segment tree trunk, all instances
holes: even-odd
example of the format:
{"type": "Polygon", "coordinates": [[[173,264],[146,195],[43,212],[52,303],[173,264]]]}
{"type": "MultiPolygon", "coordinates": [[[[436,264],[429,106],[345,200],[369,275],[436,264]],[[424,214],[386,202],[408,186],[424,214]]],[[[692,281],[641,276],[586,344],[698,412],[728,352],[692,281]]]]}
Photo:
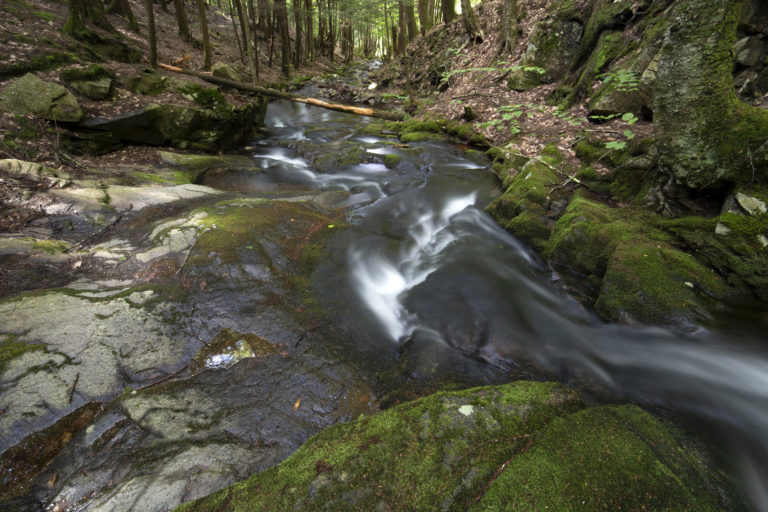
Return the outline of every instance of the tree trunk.
{"type": "Polygon", "coordinates": [[[425,35],[428,30],[432,27],[432,21],[429,0],[418,0],[417,8],[418,8],[419,23],[419,27],[421,35],[425,35]]]}
{"type": "Polygon", "coordinates": [[[81,0],[68,0],[67,18],[62,28],[64,32],[76,39],[82,38],[87,32],[87,30],[84,24],[82,14],[85,7],[81,4],[81,0]]]}
{"type": "Polygon", "coordinates": [[[408,32],[408,41],[409,43],[416,39],[419,33],[415,18],[415,13],[414,9],[413,0],[405,0],[404,3],[406,17],[406,21],[408,32]]]}
{"type": "Polygon", "coordinates": [[[281,68],[282,72],[286,77],[290,76],[290,39],[287,12],[286,0],[275,0],[274,5],[277,18],[277,25],[278,25],[281,38],[281,68]]]}
{"type": "Polygon", "coordinates": [[[191,43],[191,34],[187,14],[183,4],[182,0],[173,0],[174,7],[178,28],[178,35],[184,40],[191,43]]]}
{"type": "Polygon", "coordinates": [[[144,0],[144,4],[147,16],[148,32],[150,52],[149,59],[151,68],[157,68],[157,55],[156,32],[154,14],[152,0],[144,0]]]}
{"type": "Polygon", "coordinates": [[[517,44],[518,32],[518,25],[517,21],[518,13],[518,9],[517,0],[504,0],[501,24],[501,36],[502,40],[499,52],[500,54],[512,52],[517,44]]]}
{"type": "Polygon", "coordinates": [[[109,31],[113,31],[115,30],[107,18],[105,9],[102,0],[84,0],[87,10],[89,18],[94,25],[109,31]]]}
{"type": "Polygon", "coordinates": [[[732,72],[734,64],[733,50],[742,6],[739,0],[681,0],[673,6],[662,49],[654,90],[654,127],[660,168],[669,178],[667,190],[676,189],[685,194],[684,186],[690,189],[723,189],[734,183],[768,182],[768,151],[765,144],[768,139],[768,111],[747,105],[739,100],[735,92],[732,72]]]}
{"type": "Polygon", "coordinates": [[[312,0],[304,0],[305,18],[305,54],[308,63],[314,60],[313,30],[312,0]]]}
{"type": "Polygon", "coordinates": [[[454,20],[456,16],[455,5],[455,0],[441,0],[441,8],[443,20],[444,23],[450,23],[454,20]]]}
{"type": "Polygon", "coordinates": [[[251,76],[252,83],[256,84],[255,56],[252,48],[247,12],[243,0],[235,0],[241,27],[245,49],[251,76]]]}
{"type": "MultiPolygon", "coordinates": [[[[209,37],[206,10],[204,0],[196,0],[201,27],[204,56],[204,60],[203,69],[210,70],[211,66],[211,46],[209,37]]],[[[148,2],[152,0],[144,0],[148,2]]]]}
{"type": "Polygon", "coordinates": [[[302,48],[303,42],[303,18],[301,10],[301,0],[293,0],[293,10],[295,26],[295,41],[294,64],[294,68],[298,69],[304,61],[302,48]]]}
{"type": "Polygon", "coordinates": [[[253,31],[252,37],[253,43],[253,61],[255,74],[253,83],[258,85],[259,79],[259,66],[258,57],[259,53],[256,17],[256,12],[254,4],[254,0],[248,0],[248,6],[251,24],[253,31]]]}
{"type": "Polygon", "coordinates": [[[404,0],[398,0],[398,21],[397,44],[397,55],[403,55],[408,42],[408,35],[407,18],[405,12],[404,0]]]}
{"type": "Polygon", "coordinates": [[[468,35],[473,42],[482,42],[484,37],[480,25],[479,21],[471,6],[470,0],[461,0],[463,19],[465,29],[468,35]]]}

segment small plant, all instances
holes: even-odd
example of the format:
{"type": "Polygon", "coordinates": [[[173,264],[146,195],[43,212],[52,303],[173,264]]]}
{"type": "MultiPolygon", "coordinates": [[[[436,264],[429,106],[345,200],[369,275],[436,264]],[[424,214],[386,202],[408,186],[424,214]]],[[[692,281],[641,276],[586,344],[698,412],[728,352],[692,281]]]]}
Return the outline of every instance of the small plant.
{"type": "Polygon", "coordinates": [[[615,89],[620,92],[631,92],[639,89],[639,78],[636,72],[628,70],[619,70],[598,75],[598,78],[603,80],[606,85],[612,84],[615,89]]]}
{"type": "MultiPolygon", "coordinates": [[[[627,141],[634,139],[635,135],[631,130],[627,129],[623,131],[624,141],[611,141],[605,144],[606,149],[610,149],[619,151],[625,149],[627,145],[627,141]]],[[[640,120],[634,114],[629,112],[623,114],[617,114],[609,116],[601,116],[604,117],[614,118],[621,115],[621,119],[628,127],[640,120]]]]}

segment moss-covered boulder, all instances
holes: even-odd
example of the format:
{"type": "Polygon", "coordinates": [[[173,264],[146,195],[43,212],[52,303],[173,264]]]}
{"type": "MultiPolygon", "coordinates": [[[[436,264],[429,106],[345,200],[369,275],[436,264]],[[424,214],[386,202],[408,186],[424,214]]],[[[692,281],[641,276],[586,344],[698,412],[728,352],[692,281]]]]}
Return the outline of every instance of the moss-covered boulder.
{"type": "Polygon", "coordinates": [[[211,68],[212,75],[215,77],[221,78],[238,82],[242,82],[243,80],[239,73],[231,66],[225,63],[219,62],[215,62],[211,68]]]}
{"type": "Polygon", "coordinates": [[[554,226],[547,254],[554,264],[570,272],[586,278],[589,294],[596,298],[595,309],[606,320],[633,319],[649,323],[678,323],[697,317],[704,317],[719,304],[715,298],[727,298],[731,292],[723,279],[692,256],[674,247],[668,234],[652,227],[653,218],[633,208],[616,209],[588,199],[578,193],[572,200],[565,213],[554,226]]]}
{"type": "Polygon", "coordinates": [[[15,178],[29,180],[39,183],[43,183],[52,187],[64,187],[72,182],[72,176],[62,171],[56,170],[38,163],[29,162],[15,159],[2,159],[0,162],[0,170],[15,178]]]}
{"type": "Polygon", "coordinates": [[[110,132],[118,140],[156,145],[169,145],[185,149],[204,151],[216,151],[232,147],[244,141],[251,133],[253,127],[262,123],[266,108],[266,101],[262,99],[243,107],[214,108],[197,108],[168,104],[159,105],[151,104],[143,110],[122,115],[113,118],[88,121],[85,126],[91,129],[110,132]]]}
{"type": "Polygon", "coordinates": [[[26,115],[32,115],[53,121],[68,122],[77,122],[83,118],[83,113],[75,97],[65,88],[55,83],[43,81],[32,73],[28,73],[5,87],[0,93],[0,111],[26,115]]]}
{"type": "Polygon", "coordinates": [[[519,382],[502,386],[438,393],[346,424],[328,428],[305,443],[296,453],[279,465],[203,499],[180,507],[181,511],[246,510],[544,510],[722,510],[717,495],[709,491],[699,456],[683,449],[664,426],[636,406],[584,408],[577,394],[555,383],[519,382]]]}
{"type": "Polygon", "coordinates": [[[529,37],[529,45],[519,62],[521,68],[511,72],[508,82],[508,86],[513,89],[522,91],[530,89],[542,83],[552,83],[564,76],[577,52],[584,28],[579,21],[558,16],[551,16],[535,24],[529,37]]]}
{"type": "Polygon", "coordinates": [[[768,215],[766,211],[768,202],[768,192],[763,188],[744,188],[734,193],[733,200],[726,203],[726,210],[720,216],[713,218],[691,217],[676,219],[661,219],[657,225],[674,236],[677,244],[694,253],[696,257],[717,271],[733,287],[751,292],[761,300],[768,300],[768,215]]]}
{"type": "Polygon", "coordinates": [[[71,67],[60,71],[59,75],[62,80],[68,83],[70,87],[80,94],[90,99],[99,100],[103,100],[109,98],[113,92],[113,83],[116,76],[114,73],[100,65],[93,64],[86,67],[71,67]]]}
{"type": "Polygon", "coordinates": [[[547,211],[551,202],[550,189],[561,180],[545,163],[532,158],[524,164],[514,178],[507,180],[505,192],[488,206],[486,210],[494,219],[497,223],[509,231],[522,241],[542,253],[547,248],[550,236],[552,222],[547,219],[547,211]]]}

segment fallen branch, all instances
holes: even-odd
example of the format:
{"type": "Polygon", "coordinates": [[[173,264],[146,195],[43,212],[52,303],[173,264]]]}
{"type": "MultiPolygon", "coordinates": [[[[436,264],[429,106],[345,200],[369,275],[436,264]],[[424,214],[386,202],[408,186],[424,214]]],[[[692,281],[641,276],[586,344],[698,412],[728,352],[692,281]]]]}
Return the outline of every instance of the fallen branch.
{"type": "Polygon", "coordinates": [[[267,96],[313,105],[331,110],[384,119],[394,121],[402,121],[406,115],[400,112],[395,112],[368,108],[364,108],[341,104],[329,103],[325,101],[314,98],[300,96],[286,92],[234,81],[205,74],[185,70],[174,66],[158,63],[158,67],[169,71],[197,77],[208,82],[247,91],[258,93],[267,96]]]}
{"type": "Polygon", "coordinates": [[[71,404],[72,402],[75,389],[80,377],[80,373],[78,372],[72,385],[69,394],[69,403],[71,404]]]}
{"type": "Polygon", "coordinates": [[[68,253],[79,249],[85,245],[89,241],[101,235],[109,230],[115,226],[122,219],[123,215],[121,213],[114,221],[105,227],[95,233],[88,236],[76,244],[69,248],[63,252],[68,253]]]}

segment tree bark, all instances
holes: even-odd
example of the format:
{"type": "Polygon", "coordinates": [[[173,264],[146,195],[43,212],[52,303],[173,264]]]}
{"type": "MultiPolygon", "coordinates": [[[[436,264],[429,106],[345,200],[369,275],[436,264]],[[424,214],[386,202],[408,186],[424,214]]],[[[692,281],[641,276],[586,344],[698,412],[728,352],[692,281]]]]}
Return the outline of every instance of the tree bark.
{"type": "Polygon", "coordinates": [[[517,21],[518,13],[518,9],[517,0],[504,0],[502,12],[502,18],[501,35],[502,41],[499,52],[500,54],[512,52],[517,44],[518,32],[518,25],[517,21]]]}
{"type": "Polygon", "coordinates": [[[406,22],[408,30],[408,41],[409,43],[416,39],[419,33],[415,18],[415,13],[414,9],[413,0],[405,0],[404,4],[406,17],[406,22]]]}
{"type": "Polygon", "coordinates": [[[295,40],[294,63],[294,68],[298,69],[304,61],[303,54],[303,40],[303,18],[301,10],[301,0],[293,0],[293,9],[295,28],[295,40]]]}
{"type": "Polygon", "coordinates": [[[184,40],[191,43],[191,35],[188,18],[182,0],[173,0],[174,7],[178,28],[178,35],[184,40]]]}
{"type": "Polygon", "coordinates": [[[732,73],[734,62],[733,49],[742,7],[738,0],[681,0],[675,4],[671,13],[658,67],[654,95],[654,126],[660,169],[669,178],[668,191],[675,185],[692,189],[722,189],[734,183],[768,182],[768,111],[747,105],[739,100],[735,92],[732,73]]]}
{"type": "Polygon", "coordinates": [[[305,18],[305,50],[307,62],[310,62],[314,60],[314,56],[313,31],[313,25],[312,2],[311,0],[304,0],[305,18]]]}
{"type": "Polygon", "coordinates": [[[287,8],[285,0],[275,0],[274,5],[277,18],[277,25],[278,25],[281,38],[281,68],[282,72],[286,77],[290,76],[290,39],[287,15],[287,8]]]}
{"type": "Polygon", "coordinates": [[[444,23],[451,23],[456,17],[455,4],[455,0],[441,0],[441,8],[443,20],[444,23]]]}
{"type": "Polygon", "coordinates": [[[148,21],[148,33],[150,52],[149,59],[151,68],[157,68],[157,53],[156,32],[154,14],[152,0],[144,0],[144,4],[148,21]]]}
{"type": "Polygon", "coordinates": [[[484,37],[479,21],[471,6],[470,0],[461,0],[463,20],[465,29],[468,35],[473,42],[481,42],[484,37]]]}
{"type": "Polygon", "coordinates": [[[258,58],[259,52],[256,17],[256,12],[254,4],[254,0],[248,0],[248,5],[250,17],[251,25],[253,29],[252,39],[253,41],[253,59],[255,75],[253,83],[258,85],[259,79],[259,65],[258,58]]]}
{"type": "MultiPolygon", "coordinates": [[[[203,0],[196,0],[201,27],[204,59],[203,69],[210,70],[212,64],[211,59],[211,46],[209,36],[205,4],[203,0]]],[[[148,2],[152,0],[144,0],[148,2]]]]}
{"type": "Polygon", "coordinates": [[[247,13],[244,2],[243,0],[235,0],[241,27],[243,38],[243,43],[245,47],[246,53],[251,75],[251,79],[254,84],[256,83],[255,56],[253,51],[249,28],[249,23],[247,17],[247,13]]]}
{"type": "Polygon", "coordinates": [[[83,0],[89,18],[94,25],[109,31],[113,31],[115,30],[107,18],[105,9],[102,0],[83,0]]]}
{"type": "Polygon", "coordinates": [[[64,32],[76,39],[82,38],[87,31],[87,30],[84,24],[82,15],[84,8],[80,0],[68,0],[67,18],[62,28],[64,32]]]}

